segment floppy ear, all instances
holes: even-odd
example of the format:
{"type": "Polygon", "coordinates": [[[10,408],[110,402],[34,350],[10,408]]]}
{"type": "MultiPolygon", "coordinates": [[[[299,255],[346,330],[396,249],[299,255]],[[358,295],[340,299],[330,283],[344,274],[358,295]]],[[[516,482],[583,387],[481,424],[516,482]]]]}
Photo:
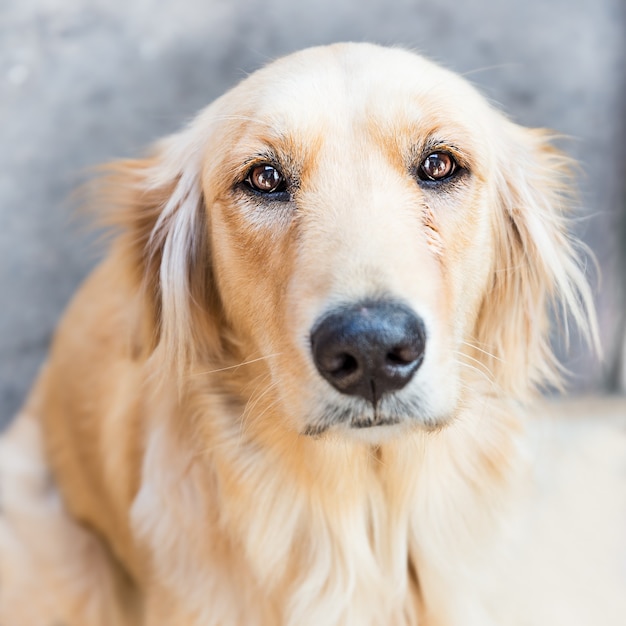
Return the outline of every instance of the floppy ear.
{"type": "Polygon", "coordinates": [[[566,214],[570,200],[568,193],[570,161],[550,145],[547,133],[539,130],[528,130],[506,121],[504,131],[505,145],[500,147],[500,163],[495,167],[498,179],[493,202],[496,209],[494,213],[495,257],[491,288],[482,305],[475,333],[477,344],[486,352],[482,354],[500,389],[520,399],[546,385],[559,387],[562,370],[555,357],[550,342],[551,318],[560,318],[567,342],[568,338],[568,318],[573,319],[584,338],[600,350],[592,294],[586,278],[582,244],[568,234],[566,214]]]}
{"type": "Polygon", "coordinates": [[[98,188],[105,222],[122,230],[113,245],[121,256],[125,271],[129,272],[136,285],[141,303],[139,325],[152,328],[141,347],[145,350],[159,354],[165,363],[181,373],[190,366],[200,353],[206,355],[219,351],[219,313],[218,298],[211,275],[211,257],[209,248],[208,219],[200,179],[203,142],[198,142],[198,132],[191,128],[167,138],[156,145],[152,156],[144,159],[115,162],[105,168],[106,174],[98,188]]]}

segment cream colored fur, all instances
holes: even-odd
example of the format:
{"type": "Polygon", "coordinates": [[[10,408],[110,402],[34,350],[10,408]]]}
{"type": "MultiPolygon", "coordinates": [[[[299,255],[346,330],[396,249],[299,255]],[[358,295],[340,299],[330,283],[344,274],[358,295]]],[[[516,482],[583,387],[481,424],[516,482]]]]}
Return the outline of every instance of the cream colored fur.
{"type": "Polygon", "coordinates": [[[519,128],[495,110],[463,79],[408,52],[362,44],[343,44],[299,52],[258,71],[203,111],[187,129],[162,141],[146,159],[113,164],[97,195],[106,221],[119,229],[107,256],[77,294],[58,330],[46,365],[22,414],[1,441],[0,622],[5,626],[122,626],[308,626],[488,626],[507,623],[493,611],[494,582],[507,567],[505,544],[528,478],[523,449],[524,413],[540,386],[559,380],[549,343],[549,308],[560,306],[593,341],[596,331],[590,292],[565,223],[566,160],[551,148],[544,133],[519,128]],[[337,392],[317,373],[310,354],[309,335],[316,320],[334,305],[383,294],[402,299],[424,319],[428,336],[425,360],[408,387],[381,401],[380,410],[398,417],[399,425],[351,429],[347,423],[326,427],[329,410],[378,419],[365,404],[337,392]],[[251,163],[277,160],[292,184],[289,202],[270,203],[241,187],[251,163]],[[414,172],[431,145],[453,152],[465,172],[444,189],[419,185],[414,172]]]}

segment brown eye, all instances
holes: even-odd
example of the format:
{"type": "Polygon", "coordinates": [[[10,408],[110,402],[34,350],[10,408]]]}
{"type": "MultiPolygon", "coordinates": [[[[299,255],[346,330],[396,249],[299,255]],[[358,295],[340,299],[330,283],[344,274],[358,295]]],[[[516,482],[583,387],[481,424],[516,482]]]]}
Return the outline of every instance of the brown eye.
{"type": "Polygon", "coordinates": [[[280,171],[272,165],[266,164],[261,164],[253,167],[250,171],[246,180],[249,186],[256,191],[265,194],[272,194],[282,192],[286,190],[286,183],[284,178],[280,171]]]}
{"type": "Polygon", "coordinates": [[[418,175],[421,180],[440,181],[450,177],[456,171],[457,165],[452,156],[445,152],[434,152],[426,157],[419,167],[418,175]]]}

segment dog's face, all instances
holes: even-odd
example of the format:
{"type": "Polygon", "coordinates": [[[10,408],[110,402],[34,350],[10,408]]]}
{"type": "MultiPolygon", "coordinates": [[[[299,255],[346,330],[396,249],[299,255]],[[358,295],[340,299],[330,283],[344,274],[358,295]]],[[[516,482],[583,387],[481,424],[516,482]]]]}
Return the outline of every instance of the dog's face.
{"type": "Polygon", "coordinates": [[[464,83],[410,54],[359,48],[316,50],[271,65],[225,98],[221,108],[234,117],[219,145],[227,146],[223,154],[208,153],[203,172],[203,188],[210,215],[213,254],[222,301],[235,328],[242,329],[267,361],[286,413],[299,419],[298,429],[317,433],[329,427],[350,428],[415,421],[433,426],[450,418],[458,398],[460,352],[474,321],[493,260],[488,186],[484,181],[494,159],[485,149],[493,132],[474,93],[464,83]]]}
{"type": "Polygon", "coordinates": [[[560,290],[568,300],[583,281],[572,268],[550,270],[550,264],[573,265],[555,204],[559,162],[538,137],[511,124],[489,106],[464,80],[410,53],[362,44],[348,44],[304,51],[281,60],[256,73],[208,108],[186,132],[166,143],[162,179],[172,178],[174,189],[156,228],[164,229],[160,274],[163,318],[176,315],[199,281],[210,280],[224,320],[247,359],[265,358],[282,417],[298,432],[317,435],[327,431],[367,432],[375,439],[402,426],[438,427],[453,418],[471,375],[488,378],[493,386],[505,391],[547,376],[545,335],[546,299],[560,290]],[[516,356],[505,355],[509,342],[516,341],[516,356]],[[210,275],[193,269],[210,264],[210,275]],[[494,371],[503,359],[510,359],[500,372],[494,371]],[[182,286],[167,285],[178,276],[182,286]]]}

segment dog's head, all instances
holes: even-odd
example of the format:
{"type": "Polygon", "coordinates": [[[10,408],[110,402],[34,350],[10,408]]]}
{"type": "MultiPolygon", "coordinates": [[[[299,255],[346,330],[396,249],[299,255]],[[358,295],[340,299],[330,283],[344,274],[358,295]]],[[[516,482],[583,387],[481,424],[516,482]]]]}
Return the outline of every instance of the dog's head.
{"type": "Polygon", "coordinates": [[[363,44],[344,44],[308,50],[286,57],[253,74],[202,112],[187,129],[159,144],[152,159],[120,164],[115,185],[123,189],[130,258],[148,292],[158,351],[165,362],[184,372],[201,362],[218,368],[225,351],[241,360],[264,359],[277,410],[290,427],[307,434],[362,428],[379,433],[396,424],[438,427],[454,416],[466,392],[475,393],[475,386],[521,399],[558,376],[548,341],[550,303],[561,303],[583,329],[593,328],[591,296],[565,229],[562,194],[566,160],[549,146],[543,133],[519,128],[496,111],[463,79],[409,52],[363,44]]]}

